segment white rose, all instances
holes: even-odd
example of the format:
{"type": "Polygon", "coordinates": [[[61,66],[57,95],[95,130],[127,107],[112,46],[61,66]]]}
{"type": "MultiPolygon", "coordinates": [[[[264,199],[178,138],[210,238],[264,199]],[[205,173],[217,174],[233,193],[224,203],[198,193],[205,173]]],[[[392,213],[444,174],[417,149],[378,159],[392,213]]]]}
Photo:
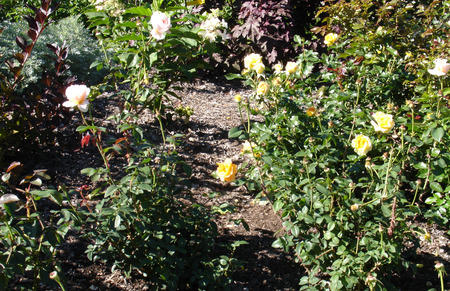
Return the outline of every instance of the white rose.
{"type": "Polygon", "coordinates": [[[165,34],[169,32],[170,28],[171,28],[170,17],[163,13],[158,11],[157,11],[153,13],[151,17],[150,22],[153,28],[151,32],[152,36],[157,40],[161,40],[165,38],[165,34]]]}

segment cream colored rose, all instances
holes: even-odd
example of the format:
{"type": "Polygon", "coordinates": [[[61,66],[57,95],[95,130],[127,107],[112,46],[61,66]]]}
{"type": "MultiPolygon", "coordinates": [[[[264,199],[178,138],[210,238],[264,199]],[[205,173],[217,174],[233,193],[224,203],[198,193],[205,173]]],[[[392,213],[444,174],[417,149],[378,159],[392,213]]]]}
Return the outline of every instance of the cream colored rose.
{"type": "Polygon", "coordinates": [[[446,62],[448,61],[445,59],[437,59],[433,62],[435,63],[435,68],[431,69],[428,69],[428,72],[433,75],[438,76],[442,76],[446,74],[450,69],[450,64],[446,62]]]}
{"type": "Polygon", "coordinates": [[[298,68],[298,64],[295,62],[288,62],[285,69],[287,74],[294,74],[296,73],[298,68]]]}
{"type": "Polygon", "coordinates": [[[268,83],[264,82],[260,82],[257,87],[257,94],[260,95],[266,95],[269,91],[269,87],[268,83]]]}
{"type": "Polygon", "coordinates": [[[78,107],[78,109],[82,112],[86,112],[88,109],[89,102],[88,98],[87,98],[90,93],[90,89],[87,86],[83,85],[71,85],[66,89],[65,94],[69,101],[65,101],[63,104],[64,107],[78,107]]]}
{"type": "Polygon", "coordinates": [[[252,53],[244,58],[244,66],[246,69],[253,70],[256,65],[262,63],[262,57],[258,54],[252,53]]]}
{"type": "Polygon", "coordinates": [[[395,124],[393,120],[393,116],[390,114],[386,114],[382,112],[378,111],[372,116],[374,120],[371,121],[371,123],[374,127],[375,131],[381,131],[382,133],[386,133],[390,131],[394,126],[395,124]]]}
{"type": "Polygon", "coordinates": [[[357,154],[360,156],[366,155],[372,148],[372,144],[371,143],[370,138],[364,135],[360,134],[361,135],[357,135],[352,141],[352,146],[357,154]]]}
{"type": "Polygon", "coordinates": [[[171,27],[170,18],[170,17],[166,15],[166,14],[159,11],[155,11],[152,15],[150,21],[152,28],[151,34],[155,39],[160,40],[164,39],[166,34],[167,33],[168,33],[171,27]]]}
{"type": "Polygon", "coordinates": [[[224,163],[218,163],[217,174],[217,175],[221,180],[222,181],[227,182],[231,182],[235,180],[235,176],[237,172],[237,167],[236,165],[232,163],[231,159],[226,159],[224,163]]]}
{"type": "Polygon", "coordinates": [[[325,36],[325,38],[324,43],[328,46],[329,46],[335,43],[338,38],[338,35],[335,33],[330,33],[325,36]]]}

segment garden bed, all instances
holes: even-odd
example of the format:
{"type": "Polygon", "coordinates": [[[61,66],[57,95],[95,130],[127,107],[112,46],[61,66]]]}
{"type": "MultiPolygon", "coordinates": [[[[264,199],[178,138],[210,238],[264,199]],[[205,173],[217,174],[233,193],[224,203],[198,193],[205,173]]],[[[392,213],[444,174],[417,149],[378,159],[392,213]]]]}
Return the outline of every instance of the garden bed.
{"type": "MultiPolygon", "coordinates": [[[[237,248],[233,256],[242,262],[242,269],[233,272],[232,290],[297,290],[299,279],[305,271],[295,260],[294,255],[272,247],[273,240],[282,232],[282,222],[267,201],[255,198],[256,193],[251,193],[243,186],[224,183],[212,176],[217,167],[216,163],[230,157],[239,166],[245,158],[240,152],[242,144],[239,140],[228,138],[228,130],[241,124],[234,96],[238,93],[244,95],[250,92],[239,83],[233,83],[222,78],[214,77],[196,80],[177,93],[182,97],[183,105],[193,107],[194,113],[187,125],[177,119],[166,127],[169,134],[182,134],[181,143],[178,149],[179,154],[193,169],[191,177],[192,184],[191,195],[188,199],[212,208],[230,205],[221,209],[224,214],[217,214],[215,221],[220,232],[216,242],[218,254],[223,251],[219,244],[242,240],[248,243],[237,248]],[[248,223],[249,231],[234,222],[241,219],[248,223]]],[[[142,275],[135,272],[132,278],[126,279],[120,271],[111,272],[111,266],[89,261],[85,254],[87,243],[75,232],[71,232],[61,249],[59,255],[67,282],[67,290],[147,290],[151,286],[142,275]]],[[[93,147],[80,148],[78,139],[68,139],[68,144],[57,146],[22,162],[33,168],[45,168],[53,179],[48,184],[64,184],[73,189],[89,183],[88,179],[79,173],[83,168],[100,166],[102,161],[93,147]]],[[[449,265],[450,242],[447,229],[442,229],[434,225],[428,225],[419,218],[411,223],[418,224],[432,235],[429,241],[422,240],[417,254],[410,254],[408,259],[423,266],[416,275],[408,270],[393,276],[392,283],[401,290],[427,290],[433,287],[438,288],[439,282],[434,267],[436,259],[449,265]]],[[[158,125],[150,114],[142,118],[147,133],[153,134],[155,143],[161,140],[158,125]]],[[[110,110],[114,109],[107,94],[94,102],[94,108],[102,108],[101,114],[106,116],[110,110]]],[[[10,285],[11,291],[30,285],[33,281],[18,277],[10,285]]],[[[447,278],[446,288],[450,288],[450,283],[447,278]]],[[[41,290],[49,290],[47,285],[41,290]]]]}

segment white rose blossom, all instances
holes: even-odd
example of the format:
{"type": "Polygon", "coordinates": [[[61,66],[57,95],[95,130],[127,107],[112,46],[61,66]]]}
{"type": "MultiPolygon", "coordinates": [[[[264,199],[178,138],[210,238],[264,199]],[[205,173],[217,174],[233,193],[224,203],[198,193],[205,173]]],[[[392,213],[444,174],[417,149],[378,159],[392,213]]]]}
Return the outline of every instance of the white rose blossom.
{"type": "Polygon", "coordinates": [[[168,33],[171,27],[170,19],[169,15],[168,17],[165,13],[159,11],[155,11],[152,15],[150,21],[152,28],[151,34],[155,39],[160,40],[164,39],[166,34],[168,33]]]}

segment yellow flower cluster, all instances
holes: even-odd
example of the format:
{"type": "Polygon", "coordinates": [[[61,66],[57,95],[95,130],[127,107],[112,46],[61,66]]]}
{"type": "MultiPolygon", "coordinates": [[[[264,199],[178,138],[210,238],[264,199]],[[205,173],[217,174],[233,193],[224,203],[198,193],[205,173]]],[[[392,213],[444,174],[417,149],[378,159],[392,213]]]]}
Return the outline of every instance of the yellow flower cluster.
{"type": "Polygon", "coordinates": [[[259,74],[261,74],[264,72],[265,68],[264,64],[263,64],[261,55],[253,53],[248,55],[244,58],[244,67],[248,70],[253,70],[259,74]]]}

